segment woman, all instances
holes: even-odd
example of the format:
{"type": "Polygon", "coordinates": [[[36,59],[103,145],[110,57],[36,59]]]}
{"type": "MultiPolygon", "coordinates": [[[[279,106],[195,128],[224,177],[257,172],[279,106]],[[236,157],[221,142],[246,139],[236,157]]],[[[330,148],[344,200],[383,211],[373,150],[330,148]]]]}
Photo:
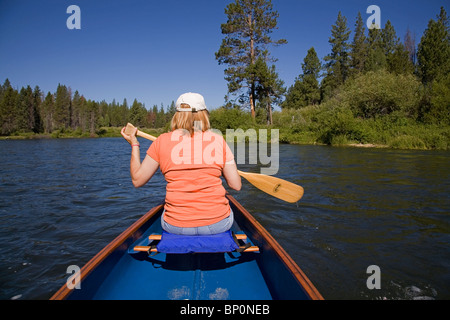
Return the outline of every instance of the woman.
{"type": "Polygon", "coordinates": [[[121,132],[123,137],[129,142],[132,147],[130,170],[133,185],[137,188],[146,184],[156,172],[159,166],[167,182],[164,212],[161,223],[164,230],[171,233],[186,235],[204,235],[221,233],[230,229],[233,223],[233,213],[225,196],[226,191],[222,184],[221,176],[223,175],[229,187],[235,190],[241,190],[241,179],[238,173],[233,154],[221,135],[214,133],[210,130],[209,115],[203,97],[196,93],[185,93],[179,97],[176,103],[176,112],[171,123],[171,132],[162,134],[151,145],[142,163],[140,161],[139,143],[136,137],[137,128],[132,135],[125,134],[125,127],[121,132]]]}

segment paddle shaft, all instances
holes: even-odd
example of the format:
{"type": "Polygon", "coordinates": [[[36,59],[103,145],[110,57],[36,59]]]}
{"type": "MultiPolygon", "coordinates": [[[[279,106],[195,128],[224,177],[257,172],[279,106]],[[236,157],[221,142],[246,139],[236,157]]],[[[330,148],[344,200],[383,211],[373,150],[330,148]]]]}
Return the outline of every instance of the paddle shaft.
{"type": "MultiPolygon", "coordinates": [[[[287,202],[294,203],[300,200],[304,193],[304,189],[300,186],[282,179],[271,176],[261,174],[245,172],[238,170],[238,174],[245,179],[254,186],[264,192],[277,198],[287,202]]],[[[138,129],[136,135],[154,142],[157,138],[149,134],[143,132],[138,129]]],[[[128,123],[126,128],[125,133],[129,135],[132,134],[135,128],[132,124],[128,123]]]]}

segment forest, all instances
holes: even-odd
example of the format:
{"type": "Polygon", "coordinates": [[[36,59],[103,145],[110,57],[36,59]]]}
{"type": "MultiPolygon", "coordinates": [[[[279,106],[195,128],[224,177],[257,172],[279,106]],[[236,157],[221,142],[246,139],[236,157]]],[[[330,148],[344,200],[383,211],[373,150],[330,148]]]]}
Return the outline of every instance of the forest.
{"type": "MultiPolygon", "coordinates": [[[[450,21],[443,6],[430,21],[419,42],[409,29],[401,40],[389,19],[384,25],[367,29],[359,12],[352,32],[345,17],[340,12],[331,28],[329,40],[331,52],[323,58],[318,57],[314,46],[308,50],[302,62],[299,56],[299,74],[292,86],[286,88],[276,71],[275,58],[271,57],[269,47],[288,43],[285,39],[274,40],[270,36],[277,24],[278,14],[269,0],[237,0],[226,7],[227,22],[221,25],[223,41],[215,55],[219,65],[226,65],[225,73],[228,89],[223,106],[210,111],[211,126],[224,132],[228,128],[279,128],[281,142],[302,144],[365,145],[410,149],[448,149],[450,138],[450,21]],[[274,106],[278,106],[281,111],[274,111],[274,106]]],[[[171,117],[175,112],[174,102],[166,106],[162,103],[149,108],[135,99],[130,106],[126,100],[120,103],[90,100],[64,84],[59,84],[55,92],[43,92],[38,86],[15,88],[7,78],[0,86],[0,134],[4,137],[60,137],[69,136],[92,137],[118,134],[118,128],[130,122],[142,128],[156,129],[160,132],[168,130],[171,117]]]]}

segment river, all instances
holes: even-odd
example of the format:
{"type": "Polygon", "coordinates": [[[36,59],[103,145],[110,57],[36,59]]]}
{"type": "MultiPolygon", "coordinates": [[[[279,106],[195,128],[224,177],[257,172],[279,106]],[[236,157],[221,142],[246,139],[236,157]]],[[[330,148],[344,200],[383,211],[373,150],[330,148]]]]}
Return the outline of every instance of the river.
{"type": "MultiPolygon", "coordinates": [[[[314,146],[280,145],[280,167],[276,176],[303,186],[306,193],[298,204],[290,204],[266,195],[244,181],[241,192],[230,191],[284,247],[326,299],[450,299],[450,169],[450,153],[445,151],[401,151],[397,150],[314,146]],[[380,289],[369,289],[367,283],[372,274],[367,267],[376,265],[379,269],[380,289]]],[[[0,299],[48,299],[68,278],[66,271],[69,265],[81,266],[132,223],[164,198],[165,182],[160,171],[145,188],[133,189],[129,175],[129,146],[122,138],[103,138],[99,139],[63,139],[8,141],[0,141],[0,253],[0,299]]],[[[238,166],[242,171],[259,172],[258,165],[243,164],[238,166]]],[[[151,142],[141,140],[141,152],[143,155],[151,142]]]]}

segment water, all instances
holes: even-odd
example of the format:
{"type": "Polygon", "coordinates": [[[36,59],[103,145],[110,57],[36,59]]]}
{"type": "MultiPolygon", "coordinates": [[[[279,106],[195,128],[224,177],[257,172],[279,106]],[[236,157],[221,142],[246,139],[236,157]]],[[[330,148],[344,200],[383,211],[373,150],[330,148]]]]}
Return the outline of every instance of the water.
{"type": "MultiPolygon", "coordinates": [[[[240,192],[231,192],[283,246],[316,286],[326,299],[450,299],[450,241],[449,152],[401,151],[390,150],[280,145],[280,169],[277,176],[301,185],[305,188],[305,195],[298,204],[290,204],[266,195],[245,182],[240,192]],[[379,266],[381,274],[381,289],[368,290],[366,283],[370,275],[366,271],[371,264],[379,266]]],[[[129,176],[129,147],[122,138],[99,139],[34,140],[26,141],[0,141],[0,253],[0,299],[48,299],[68,278],[66,271],[69,265],[83,265],[120,233],[151,208],[163,200],[165,183],[159,171],[148,185],[140,189],[133,188],[129,176]]],[[[239,165],[240,170],[257,172],[258,167],[254,165],[239,165]]],[[[151,142],[141,141],[142,154],[151,142]]]]}

